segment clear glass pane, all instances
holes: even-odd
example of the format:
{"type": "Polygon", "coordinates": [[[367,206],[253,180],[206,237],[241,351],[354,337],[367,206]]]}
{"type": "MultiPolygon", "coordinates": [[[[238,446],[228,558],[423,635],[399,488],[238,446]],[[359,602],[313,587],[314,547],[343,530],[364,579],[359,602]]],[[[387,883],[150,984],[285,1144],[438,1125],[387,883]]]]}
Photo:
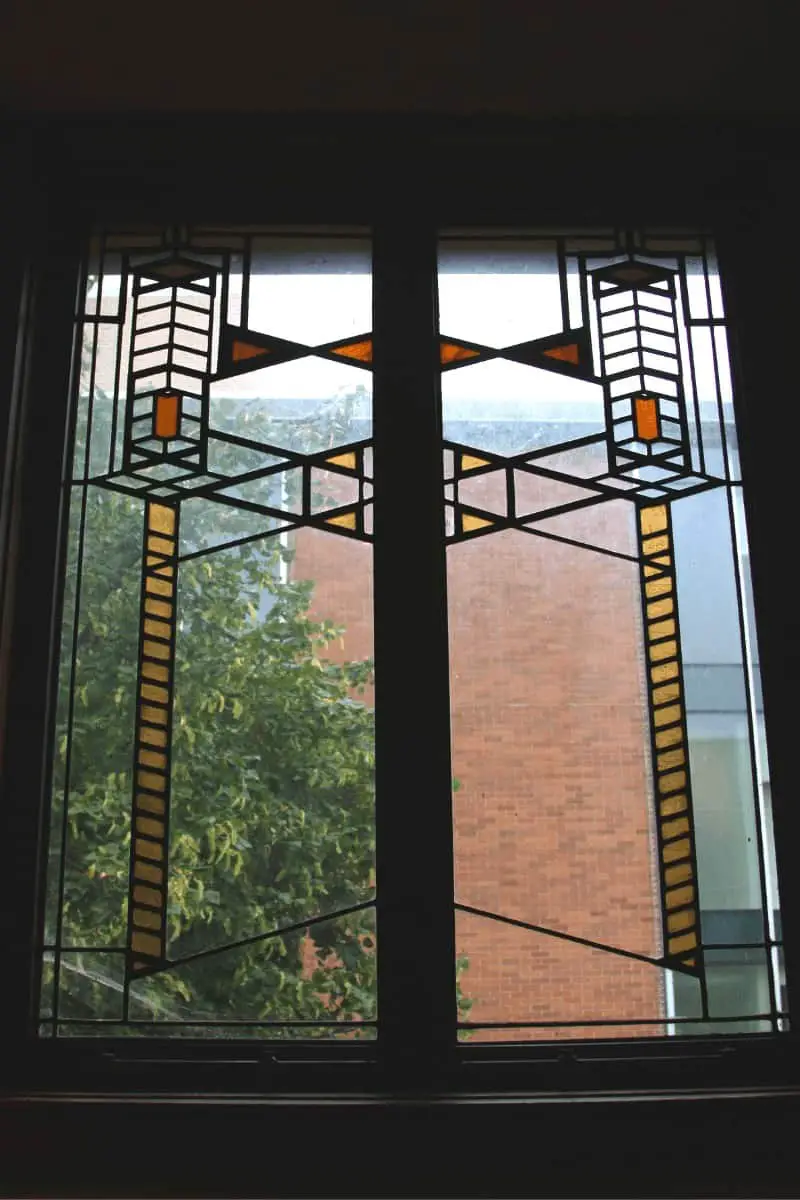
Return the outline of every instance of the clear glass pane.
{"type": "Polygon", "coordinates": [[[553,1040],[567,1036],[594,1039],[662,1036],[666,1031],[665,994],[679,977],[684,999],[682,1016],[700,1016],[698,980],[636,960],[458,911],[456,923],[460,1016],[472,1042],[553,1040]],[[509,1022],[509,1028],[491,1028],[509,1022]]]}
{"type": "Polygon", "coordinates": [[[299,453],[313,453],[368,437],[371,432],[371,374],[359,368],[314,357],[305,357],[294,361],[277,364],[211,384],[211,432],[223,432],[299,453]]]}
{"type": "MultiPolygon", "coordinates": [[[[740,911],[759,915],[749,936],[733,940],[763,940],[766,911],[762,915],[757,796],[748,709],[747,664],[744,658],[737,588],[738,555],[732,537],[728,498],[722,489],[687,497],[674,506],[673,519],[691,770],[694,800],[701,901],[712,927],[720,920],[716,914],[740,911]]],[[[710,929],[703,935],[711,942],[732,940],[729,935],[718,937],[710,929]]]]}
{"type": "Polygon", "coordinates": [[[496,359],[445,372],[442,377],[442,394],[445,438],[469,446],[506,455],[561,445],[572,437],[604,433],[602,390],[598,384],[548,372],[542,369],[502,359],[496,359]],[[553,414],[549,420],[539,418],[543,411],[553,414]],[[580,435],[572,432],[580,427],[580,435]]]}
{"type": "Polygon", "coordinates": [[[61,954],[59,966],[59,1014],[62,1019],[76,1020],[121,1020],[123,1013],[124,979],[124,954],[120,952],[105,953],[77,951],[68,951],[61,954]]]}
{"type": "Polygon", "coordinates": [[[42,966],[40,978],[39,1013],[40,1017],[45,1019],[52,1016],[55,981],[55,969],[54,956],[51,951],[45,951],[42,961],[42,966]]]}
{"type": "Polygon", "coordinates": [[[352,1023],[356,1033],[359,1022],[375,1020],[377,960],[374,909],[370,907],[337,920],[317,924],[216,953],[181,964],[182,954],[175,953],[175,965],[165,971],[138,980],[131,985],[130,1021],[161,1024],[165,1030],[191,1024],[195,1036],[220,1036],[223,1028],[214,1022],[234,1022],[251,1026],[251,1036],[294,1038],[300,1036],[328,1036],[337,1023],[352,1023]],[[281,1022],[307,1022],[312,1028],[306,1032],[301,1025],[279,1027],[281,1022]]]}
{"type": "Polygon", "coordinates": [[[77,1021],[41,1024],[39,1031],[39,1037],[53,1036],[54,1030],[57,1037],[108,1037],[133,1036],[139,1038],[207,1040],[212,1039],[227,1041],[238,1039],[249,1040],[285,1040],[370,1041],[377,1037],[376,1027],[364,1021],[338,1022],[327,1024],[302,1021],[294,1026],[264,1025],[246,1021],[214,1024],[200,1021],[182,1021],[178,1024],[169,1024],[165,1021],[142,1020],[125,1026],[108,1022],[77,1021]]]}
{"type": "Polygon", "coordinates": [[[500,240],[489,244],[449,238],[441,244],[439,262],[439,304],[441,333],[492,347],[509,346],[560,331],[562,327],[556,248],[555,240],[545,239],[535,242],[500,240]]]}
{"type": "Polygon", "coordinates": [[[641,699],[644,688],[640,626],[618,621],[621,610],[635,613],[639,601],[637,564],[572,545],[505,530],[449,548],[448,563],[453,749],[457,902],[649,955],[660,953],[656,900],[651,895],[651,827],[647,765],[647,714],[641,699]]]}
{"type": "Polygon", "coordinates": [[[72,501],[79,531],[70,546],[65,578],[70,601],[65,605],[54,767],[53,853],[49,862],[52,905],[45,936],[56,942],[59,916],[58,891],[62,869],[64,892],[60,913],[62,944],[98,947],[121,944],[127,919],[128,824],[130,808],[130,783],[135,735],[135,695],[142,530],[142,501],[109,490],[75,488],[72,501]],[[63,827],[66,841],[56,854],[55,837],[63,827]],[[66,823],[62,825],[64,794],[68,805],[66,823]],[[77,629],[71,626],[77,596],[77,629]]]}
{"type": "Polygon", "coordinates": [[[370,898],[374,884],[373,783],[373,723],[371,703],[371,551],[363,542],[338,540],[318,530],[303,529],[188,561],[181,569],[178,598],[178,642],[172,743],[171,870],[168,954],[171,959],[254,934],[273,922],[282,925],[370,898]]]}
{"type": "Polygon", "coordinates": [[[369,241],[363,238],[319,239],[285,236],[256,236],[252,242],[247,321],[248,328],[312,347],[369,331],[372,323],[371,268],[371,249],[369,241]]]}
{"type": "MultiPolygon", "coordinates": [[[[708,950],[706,956],[709,1011],[707,1020],[695,1023],[676,1021],[674,1033],[685,1036],[700,1035],[768,1032],[771,1026],[769,1020],[753,1019],[759,1014],[769,1015],[771,1009],[770,986],[770,971],[766,951],[757,949],[708,950]]],[[[693,1003],[687,989],[692,981],[676,975],[668,1001],[672,1013],[680,1019],[693,1003]]]]}

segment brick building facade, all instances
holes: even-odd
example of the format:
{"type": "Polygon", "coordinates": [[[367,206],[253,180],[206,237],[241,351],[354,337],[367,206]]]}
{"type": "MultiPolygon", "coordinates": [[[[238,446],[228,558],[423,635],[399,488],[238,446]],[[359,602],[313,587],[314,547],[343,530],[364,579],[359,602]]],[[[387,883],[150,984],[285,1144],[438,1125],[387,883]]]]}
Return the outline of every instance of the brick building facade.
{"type": "MultiPolygon", "coordinates": [[[[635,563],[508,529],[447,548],[451,661],[456,899],[466,905],[649,956],[661,954],[656,884],[638,576],[635,563]]],[[[457,913],[457,952],[469,962],[461,978],[463,992],[473,1003],[468,1019],[483,1022],[524,1021],[643,1020],[665,1016],[662,972],[647,964],[470,914],[457,913]]],[[[314,579],[313,613],[344,626],[345,636],[328,651],[336,659],[368,657],[372,652],[371,550],[365,544],[304,529],[292,535],[292,577],[314,579]]],[[[570,515],[570,536],[635,553],[635,534],[629,508],[617,503],[570,515]]],[[[576,1036],[626,1036],[661,1032],[664,1027],[641,1025],[574,1029],[576,1036]]],[[[515,1031],[519,1039],[558,1037],[566,1032],[545,1027],[515,1031]]],[[[482,1030],[480,1040],[508,1040],[509,1030],[482,1030]]]]}

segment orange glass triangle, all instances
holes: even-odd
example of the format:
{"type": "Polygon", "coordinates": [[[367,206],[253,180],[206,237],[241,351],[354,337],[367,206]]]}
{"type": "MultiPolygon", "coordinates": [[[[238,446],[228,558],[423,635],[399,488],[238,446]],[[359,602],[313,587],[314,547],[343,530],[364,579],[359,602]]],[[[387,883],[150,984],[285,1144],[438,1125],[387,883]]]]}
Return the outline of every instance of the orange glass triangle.
{"type": "Polygon", "coordinates": [[[490,526],[495,523],[490,520],[473,514],[463,513],[461,519],[462,531],[467,532],[490,526]]]}
{"type": "Polygon", "coordinates": [[[340,346],[332,348],[331,352],[339,356],[349,358],[368,363],[372,362],[373,351],[372,338],[357,341],[340,346]]]}
{"type": "Polygon", "coordinates": [[[580,365],[580,352],[578,343],[570,343],[565,345],[553,347],[543,351],[544,356],[555,359],[572,363],[576,365],[580,365]]]}
{"type": "Polygon", "coordinates": [[[354,509],[349,511],[326,519],[325,523],[353,530],[356,530],[356,513],[354,509]]]}
{"type": "Polygon", "coordinates": [[[325,462],[331,465],[338,466],[345,469],[355,471],[357,466],[356,453],[352,451],[326,458],[325,462]]]}
{"type": "Polygon", "coordinates": [[[480,355],[480,351],[475,349],[451,342],[442,342],[440,345],[440,360],[442,365],[470,359],[480,355]]]}
{"type": "Polygon", "coordinates": [[[470,471],[482,467],[491,465],[489,461],[480,457],[468,454],[462,454],[460,464],[462,472],[470,471]]]}
{"type": "Polygon", "coordinates": [[[269,354],[271,351],[267,348],[238,340],[234,340],[232,348],[232,358],[234,362],[238,362],[269,354]]]}

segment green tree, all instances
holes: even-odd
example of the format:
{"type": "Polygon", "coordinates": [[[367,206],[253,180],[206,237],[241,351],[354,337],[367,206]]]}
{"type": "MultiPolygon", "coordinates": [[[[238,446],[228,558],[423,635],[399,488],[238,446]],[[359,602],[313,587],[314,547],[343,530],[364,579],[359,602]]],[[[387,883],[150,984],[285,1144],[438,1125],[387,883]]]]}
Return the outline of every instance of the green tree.
{"type": "MultiPolygon", "coordinates": [[[[374,722],[366,694],[373,681],[372,660],[337,662],[328,653],[345,631],[310,615],[314,582],[291,577],[292,544],[273,534],[190,560],[180,566],[170,834],[169,957],[205,956],[134,983],[130,1016],[154,1021],[371,1019],[375,1017],[377,965],[373,910],[369,908],[306,929],[305,920],[370,900],[374,894],[374,722]],[[286,926],[297,930],[218,953],[206,952],[286,926]]],[[[61,944],[88,948],[63,955],[59,1001],[61,1015],[75,1018],[120,1017],[123,956],[100,953],[100,947],[125,946],[143,506],[141,499],[95,486],[88,488],[81,555],[79,506],[70,512],[70,548],[65,585],[65,629],[69,629],[80,581],[73,692],[72,737],[68,739],[70,640],[62,648],[46,937],[55,939],[63,793],[69,776],[61,944]]],[[[360,396],[350,393],[289,424],[237,403],[217,403],[216,416],[228,430],[265,443],[313,452],[354,439],[353,410],[360,396]]],[[[195,499],[182,503],[181,525],[183,550],[231,542],[267,525],[247,511],[195,499]]],[[[94,475],[111,438],[107,396],[98,394],[90,457],[94,475]]],[[[229,445],[215,465],[233,472],[253,467],[252,451],[229,445]]],[[[281,500],[291,508],[298,480],[290,475],[281,500]]],[[[79,424],[75,474],[79,474],[86,443],[79,424]]]]}
{"type": "MultiPolygon", "coordinates": [[[[344,633],[331,622],[311,617],[313,582],[291,578],[291,547],[274,535],[189,561],[180,568],[173,746],[169,930],[169,957],[179,959],[293,924],[298,931],[207,957],[135,984],[132,1015],[188,1019],[306,1020],[374,1016],[376,962],[373,911],[357,912],[304,932],[303,920],[372,899],[374,891],[374,713],[363,697],[372,680],[372,661],[334,662],[326,652],[344,633]]],[[[67,735],[69,671],[61,669],[54,827],[60,826],[60,796],[69,766],[69,801],[64,869],[63,944],[90,947],[125,945],[137,633],[142,545],[142,501],[95,486],[88,489],[83,542],[71,741],[67,735]]],[[[251,439],[317,450],[340,440],[356,396],[344,396],[290,426],[230,404],[227,422],[251,439]]],[[[90,951],[65,956],[60,1008],[68,1016],[113,1016],[118,1010],[120,959],[90,951]]],[[[197,499],[183,502],[183,547],[202,547],[253,534],[253,514],[197,499]]],[[[72,534],[65,592],[67,620],[74,609],[79,567],[77,548],[80,514],[77,506],[70,515],[72,534]]],[[[110,437],[102,394],[95,412],[91,459],[110,437]]],[[[231,471],[248,467],[247,451],[231,445],[224,466],[231,471]]],[[[52,839],[51,884],[58,878],[58,838],[52,839]]],[[[51,887],[49,925],[55,927],[55,887],[51,887]]],[[[85,447],[80,431],[75,463],[81,462],[85,447]]],[[[294,479],[282,500],[291,507],[294,479]]]]}

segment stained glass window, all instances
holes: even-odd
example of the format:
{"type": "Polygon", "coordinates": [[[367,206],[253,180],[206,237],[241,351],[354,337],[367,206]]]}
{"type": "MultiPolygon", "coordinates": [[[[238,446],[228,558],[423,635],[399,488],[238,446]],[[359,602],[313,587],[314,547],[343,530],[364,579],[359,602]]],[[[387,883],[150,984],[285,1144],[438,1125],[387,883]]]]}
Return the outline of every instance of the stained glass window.
{"type": "Polygon", "coordinates": [[[771,1033],[789,1029],[769,777],[723,291],[714,245],[708,237],[655,231],[448,233],[439,238],[437,329],[433,246],[408,262],[385,233],[354,231],[181,227],[99,233],[91,240],[82,277],[64,499],[64,542],[38,1017],[40,1037],[256,1038],[289,1041],[359,1040],[368,1059],[377,1040],[401,1059],[417,1037],[467,1057],[479,1043],[771,1033]],[[372,643],[379,646],[376,740],[372,643]]]}
{"type": "Polygon", "coordinates": [[[376,992],[371,586],[371,253],[365,236],[170,228],[149,234],[102,233],[93,241],[84,279],[76,370],[75,433],[67,482],[68,528],[54,755],[40,1023],[41,1035],[148,1035],[369,1038],[374,1035],[376,992]]]}
{"type": "Polygon", "coordinates": [[[453,754],[457,958],[460,989],[471,1006],[460,1037],[478,1041],[772,1031],[784,1028],[780,919],[774,865],[755,635],[749,609],[748,563],[724,307],[714,247],[705,237],[595,231],[590,235],[446,236],[440,240],[439,283],[453,754]]]}

